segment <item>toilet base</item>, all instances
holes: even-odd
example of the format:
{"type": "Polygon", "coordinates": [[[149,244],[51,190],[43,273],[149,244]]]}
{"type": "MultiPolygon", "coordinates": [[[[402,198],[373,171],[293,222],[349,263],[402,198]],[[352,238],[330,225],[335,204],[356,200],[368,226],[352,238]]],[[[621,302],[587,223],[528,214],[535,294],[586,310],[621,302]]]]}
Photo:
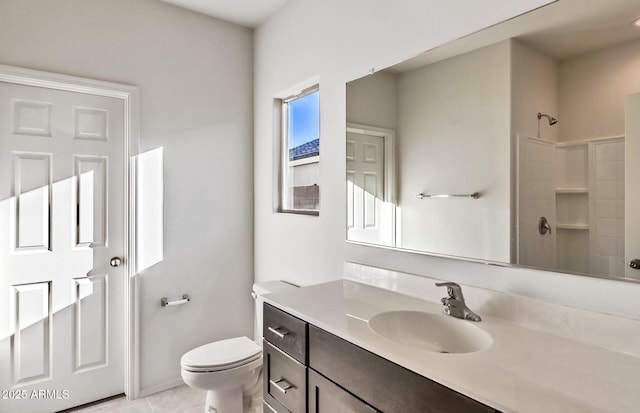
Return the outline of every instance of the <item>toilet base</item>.
{"type": "Polygon", "coordinates": [[[207,391],[205,409],[205,413],[243,413],[243,397],[242,386],[238,387],[234,387],[207,391]]]}

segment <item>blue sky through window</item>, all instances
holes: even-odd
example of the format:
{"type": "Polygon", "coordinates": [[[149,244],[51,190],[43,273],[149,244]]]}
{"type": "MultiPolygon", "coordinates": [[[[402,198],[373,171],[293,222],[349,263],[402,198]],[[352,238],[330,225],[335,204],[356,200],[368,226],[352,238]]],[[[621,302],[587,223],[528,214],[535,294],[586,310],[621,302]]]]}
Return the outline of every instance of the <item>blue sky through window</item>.
{"type": "Polygon", "coordinates": [[[319,92],[317,91],[298,99],[294,100],[289,103],[289,149],[291,149],[319,138],[319,92]]]}

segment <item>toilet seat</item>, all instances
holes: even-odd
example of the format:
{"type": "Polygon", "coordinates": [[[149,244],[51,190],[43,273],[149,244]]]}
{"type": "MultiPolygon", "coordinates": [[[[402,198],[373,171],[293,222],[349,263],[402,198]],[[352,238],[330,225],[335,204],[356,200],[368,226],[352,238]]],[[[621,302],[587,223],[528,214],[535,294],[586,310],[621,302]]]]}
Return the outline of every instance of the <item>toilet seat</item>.
{"type": "Polygon", "coordinates": [[[262,348],[256,343],[246,337],[238,337],[209,343],[196,348],[184,354],[181,359],[181,365],[184,370],[192,372],[213,372],[227,370],[243,366],[259,359],[262,354],[262,348]]]}

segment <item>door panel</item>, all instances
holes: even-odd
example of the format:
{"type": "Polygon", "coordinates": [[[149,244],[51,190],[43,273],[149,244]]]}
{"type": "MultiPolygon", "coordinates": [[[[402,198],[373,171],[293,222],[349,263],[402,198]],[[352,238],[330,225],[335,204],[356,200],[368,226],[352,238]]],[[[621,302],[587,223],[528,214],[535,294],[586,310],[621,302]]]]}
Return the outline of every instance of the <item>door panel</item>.
{"type": "Polygon", "coordinates": [[[51,316],[50,301],[51,282],[44,282],[31,284],[10,286],[11,299],[12,298],[9,311],[14,333],[12,356],[13,362],[11,366],[6,366],[11,369],[13,383],[20,384],[36,380],[49,379],[51,375],[51,316]]]}
{"type": "Polygon", "coordinates": [[[124,195],[124,104],[122,99],[0,82],[0,298],[0,319],[0,389],[13,389],[13,395],[25,397],[0,399],[0,412],[44,412],[55,411],[124,392],[124,298],[125,266],[114,268],[109,266],[110,258],[125,254],[124,195]]]}
{"type": "Polygon", "coordinates": [[[106,366],[107,360],[107,336],[108,330],[107,325],[108,281],[108,274],[99,276],[83,277],[75,279],[74,322],[73,328],[74,340],[73,354],[74,358],[74,372],[98,366],[106,366]]]}
{"type": "Polygon", "coordinates": [[[389,223],[385,222],[383,211],[385,197],[384,176],[384,141],[383,137],[347,132],[347,201],[348,209],[347,213],[348,235],[349,240],[385,245],[389,242],[385,238],[389,223]]]}

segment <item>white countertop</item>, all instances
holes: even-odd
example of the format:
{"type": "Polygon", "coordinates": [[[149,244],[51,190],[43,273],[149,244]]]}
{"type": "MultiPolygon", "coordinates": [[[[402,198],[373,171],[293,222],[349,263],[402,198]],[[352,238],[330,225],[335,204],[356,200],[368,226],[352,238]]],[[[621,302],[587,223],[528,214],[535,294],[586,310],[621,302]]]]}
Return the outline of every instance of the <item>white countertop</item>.
{"type": "Polygon", "coordinates": [[[413,371],[503,412],[533,413],[640,412],[640,356],[612,350],[541,331],[530,329],[491,315],[484,314],[469,304],[470,308],[483,318],[477,325],[492,336],[493,344],[487,349],[472,353],[444,354],[427,351],[395,343],[376,334],[367,323],[372,316],[386,311],[413,310],[441,314],[443,308],[441,304],[412,297],[384,289],[351,281],[342,280],[266,295],[265,301],[331,333],[413,371]]]}

